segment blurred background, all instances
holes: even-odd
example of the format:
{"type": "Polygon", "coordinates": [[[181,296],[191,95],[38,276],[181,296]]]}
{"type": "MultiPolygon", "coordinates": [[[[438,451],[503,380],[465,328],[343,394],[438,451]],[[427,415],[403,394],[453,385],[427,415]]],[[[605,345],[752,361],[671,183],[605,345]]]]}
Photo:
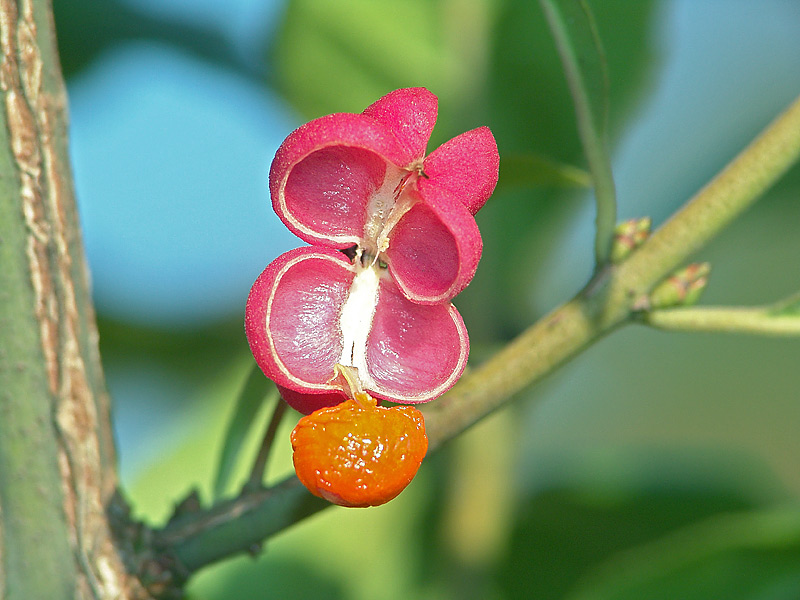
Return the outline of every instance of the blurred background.
{"type": "MultiPolygon", "coordinates": [[[[440,97],[439,120],[429,149],[474,126],[490,125],[503,158],[534,155],[584,167],[565,79],[537,2],[522,0],[53,0],[61,55],[70,95],[72,158],[86,246],[100,322],[101,350],[112,396],[122,478],[137,516],[157,525],[193,486],[208,500],[225,429],[252,362],[242,328],[244,304],[251,283],[275,256],[299,244],[271,211],[266,180],[272,155],[287,133],[306,120],[336,111],[358,111],[398,86],[427,86],[440,97]]],[[[381,599],[515,598],[788,600],[800,598],[800,508],[800,414],[800,340],[666,333],[632,325],[597,344],[549,379],[426,460],[416,480],[396,501],[370,510],[328,509],[267,542],[261,558],[236,558],[203,571],[188,587],[193,600],[282,598],[381,599]]],[[[649,215],[657,226],[719,170],[800,91],[800,4],[795,0],[590,0],[609,63],[613,163],[621,219],[649,215]]],[[[592,198],[586,190],[507,175],[477,219],[484,237],[484,255],[474,283],[455,300],[471,333],[475,364],[581,287],[593,268],[592,198]]],[[[796,167],[767,196],[696,257],[714,265],[704,304],[770,303],[800,289],[800,172],[796,167]]],[[[297,415],[284,420],[269,471],[271,481],[292,473],[288,436],[297,415]]]]}

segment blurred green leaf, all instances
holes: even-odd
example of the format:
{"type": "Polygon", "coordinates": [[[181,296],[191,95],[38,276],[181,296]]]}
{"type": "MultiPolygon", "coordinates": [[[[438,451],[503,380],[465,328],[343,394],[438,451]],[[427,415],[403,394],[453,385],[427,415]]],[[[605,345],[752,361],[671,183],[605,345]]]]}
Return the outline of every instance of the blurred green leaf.
{"type": "Polygon", "coordinates": [[[636,600],[644,598],[651,600],[724,598],[728,600],[745,600],[755,598],[792,599],[800,597],[800,506],[764,511],[717,515],[648,543],[615,555],[583,579],[577,592],[568,596],[572,600],[636,600]]]}
{"type": "Polygon", "coordinates": [[[175,47],[208,61],[251,76],[258,76],[236,53],[230,44],[220,32],[210,28],[195,26],[185,23],[158,19],[116,0],[53,0],[53,9],[58,35],[59,57],[65,77],[69,79],[84,69],[99,55],[114,45],[139,40],[155,41],[175,47]]]}
{"type": "MultiPolygon", "coordinates": [[[[555,461],[541,480],[535,493],[520,510],[507,552],[498,571],[497,581],[507,598],[563,599],[583,577],[632,548],[639,548],[674,532],[717,516],[754,509],[768,503],[783,502],[787,493],[767,480],[762,466],[739,456],[711,456],[695,451],[685,454],[649,454],[640,450],[636,454],[600,456],[574,464],[555,461]]],[[[662,598],[641,593],[630,598],[662,598]]],[[[711,593],[705,598],[726,598],[724,594],[711,593]]],[[[685,598],[680,593],[664,598],[685,598]]]]}
{"type": "MultiPolygon", "coordinates": [[[[138,513],[152,525],[164,523],[173,513],[175,500],[186,496],[189,491],[197,490],[204,504],[211,497],[214,473],[231,414],[230,400],[236,398],[252,368],[252,356],[237,356],[237,361],[211,369],[207,364],[199,367],[209,372],[202,386],[193,388],[181,407],[180,417],[160,439],[153,440],[158,454],[142,468],[138,468],[126,485],[126,489],[138,513]]],[[[266,482],[279,481],[292,473],[291,450],[288,438],[294,424],[291,419],[285,419],[271,460],[270,478],[266,482]]],[[[243,452],[255,456],[261,440],[256,430],[246,440],[243,452]]],[[[239,460],[234,476],[236,480],[245,481],[249,474],[249,466],[239,460]]],[[[151,426],[156,429],[158,424],[151,426]]]]}
{"type": "Polygon", "coordinates": [[[587,126],[595,130],[591,133],[602,141],[607,131],[609,104],[609,87],[606,58],[592,12],[585,0],[539,0],[543,9],[562,61],[579,120],[586,120],[587,126]]]}
{"type": "Polygon", "coordinates": [[[204,572],[189,584],[189,600],[258,600],[269,598],[283,598],[288,599],[313,598],[317,600],[337,600],[347,598],[344,587],[341,582],[321,569],[310,568],[309,564],[293,557],[276,556],[270,552],[255,563],[251,557],[238,558],[213,568],[214,572],[211,577],[204,572]]]}
{"type": "Polygon", "coordinates": [[[616,194],[612,175],[610,158],[606,144],[606,134],[608,115],[608,83],[606,59],[600,41],[592,13],[585,0],[539,0],[559,52],[575,109],[578,130],[592,177],[596,201],[596,238],[595,251],[597,264],[601,266],[608,261],[611,248],[611,242],[616,221],[616,194]]]}
{"type": "MultiPolygon", "coordinates": [[[[509,0],[499,14],[494,25],[488,85],[491,112],[490,124],[502,151],[533,152],[573,165],[582,154],[570,94],[559,56],[539,3],[522,0],[509,0]]],[[[611,138],[625,125],[653,62],[654,52],[651,37],[652,18],[656,4],[652,1],[605,0],[589,3],[606,56],[608,79],[608,132],[611,138]]]]}
{"type": "MultiPolygon", "coordinates": [[[[453,110],[462,113],[480,100],[486,73],[488,38],[491,29],[494,0],[408,0],[404,2],[389,0],[342,0],[335,2],[319,2],[315,0],[290,0],[273,52],[277,84],[287,98],[301,113],[310,118],[337,111],[359,111],[393,89],[410,86],[426,86],[440,97],[440,113],[453,110]]],[[[438,139],[445,139],[441,126],[434,132],[438,139]]]]}
{"type": "Polygon", "coordinates": [[[221,498],[232,478],[240,455],[241,450],[252,430],[253,426],[259,423],[256,417],[264,405],[269,402],[279,401],[277,389],[271,380],[267,379],[258,367],[254,364],[238,396],[232,416],[226,431],[213,485],[213,496],[215,501],[221,498]]]}
{"type": "Polygon", "coordinates": [[[523,187],[552,186],[570,188],[585,188],[591,186],[591,177],[587,172],[574,166],[557,162],[536,154],[513,154],[503,156],[500,166],[500,176],[497,189],[501,191],[507,189],[523,187]]]}
{"type": "Polygon", "coordinates": [[[136,362],[158,364],[176,380],[180,380],[193,389],[204,388],[230,366],[251,355],[246,339],[242,332],[241,317],[220,322],[205,324],[196,328],[167,328],[137,323],[129,323],[105,317],[101,314],[98,320],[100,339],[100,349],[105,363],[118,364],[128,362],[136,362]]]}

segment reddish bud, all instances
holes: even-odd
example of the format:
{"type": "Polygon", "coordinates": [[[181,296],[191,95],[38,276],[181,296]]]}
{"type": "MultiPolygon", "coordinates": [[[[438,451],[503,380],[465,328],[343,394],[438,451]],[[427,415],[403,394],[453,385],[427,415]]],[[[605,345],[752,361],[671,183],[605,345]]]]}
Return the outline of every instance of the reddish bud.
{"type": "Polygon", "coordinates": [[[629,219],[621,223],[616,227],[612,244],[611,258],[611,262],[617,264],[623,261],[631,252],[637,248],[649,237],[652,224],[650,217],[629,219]]]}
{"type": "Polygon", "coordinates": [[[711,266],[707,263],[694,263],[677,271],[657,286],[650,295],[650,307],[655,309],[668,308],[676,306],[688,306],[696,303],[707,285],[711,266]]]}

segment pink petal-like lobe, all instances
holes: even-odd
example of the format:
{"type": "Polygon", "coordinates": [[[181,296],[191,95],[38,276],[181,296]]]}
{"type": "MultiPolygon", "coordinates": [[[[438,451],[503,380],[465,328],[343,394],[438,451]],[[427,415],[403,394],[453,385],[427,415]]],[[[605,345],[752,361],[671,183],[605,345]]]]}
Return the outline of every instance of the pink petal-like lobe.
{"type": "Polygon", "coordinates": [[[365,202],[383,179],[388,164],[396,165],[404,162],[406,153],[392,134],[381,124],[369,117],[360,114],[338,113],[316,119],[303,125],[290,134],[277,151],[270,170],[270,191],[275,212],[291,231],[307,242],[341,249],[358,242],[365,223],[365,202]]]}
{"type": "Polygon", "coordinates": [[[467,333],[460,315],[451,304],[421,305],[406,298],[385,271],[375,266],[365,268],[378,270],[374,295],[365,296],[374,306],[363,311],[365,322],[356,323],[343,317],[346,302],[356,289],[355,281],[358,269],[340,252],[324,248],[304,247],[285,253],[270,264],[255,282],[248,299],[246,314],[246,334],[258,366],[278,385],[299,393],[288,400],[304,412],[317,403],[324,405],[336,399],[329,394],[341,393],[342,384],[335,371],[336,363],[360,367],[359,376],[366,391],[379,398],[404,403],[426,402],[440,395],[455,383],[465,367],[469,349],[467,333]],[[302,398],[307,394],[322,394],[316,398],[302,398]],[[344,352],[345,339],[352,340],[344,352]]]}
{"type": "Polygon", "coordinates": [[[326,237],[343,240],[343,247],[357,243],[362,237],[368,204],[372,196],[383,182],[387,166],[383,159],[369,150],[346,146],[329,146],[313,152],[302,160],[289,173],[284,190],[285,205],[298,224],[308,230],[320,233],[326,232],[326,237]]]}
{"type": "Polygon", "coordinates": [[[339,360],[342,350],[341,332],[339,328],[339,313],[354,277],[347,259],[340,251],[302,247],[283,254],[270,264],[254,283],[247,301],[245,322],[247,338],[257,363],[264,373],[278,385],[313,392],[330,391],[331,387],[328,383],[335,363],[339,360]]]}
{"type": "Polygon", "coordinates": [[[438,98],[431,92],[423,87],[398,89],[384,96],[364,110],[363,114],[372,117],[392,132],[405,151],[405,161],[397,164],[401,166],[408,167],[419,161],[425,156],[427,145],[437,118],[438,106],[438,98]]]}
{"type": "Polygon", "coordinates": [[[479,127],[453,138],[432,152],[424,161],[424,171],[427,178],[420,178],[419,189],[425,195],[430,188],[444,189],[461,200],[473,215],[481,208],[491,195],[497,183],[499,168],[499,156],[495,139],[488,127],[479,127]]]}
{"type": "Polygon", "coordinates": [[[341,113],[319,118],[296,129],[279,148],[270,173],[270,185],[275,211],[291,230],[309,243],[340,249],[357,246],[371,256],[381,253],[401,291],[412,301],[425,304],[447,302],[468,284],[476,270],[482,247],[480,236],[472,214],[485,202],[496,184],[498,163],[496,144],[487,127],[467,132],[440,147],[422,163],[425,148],[436,119],[437,97],[423,88],[406,88],[390,93],[359,114],[341,113]]]}
{"type": "Polygon", "coordinates": [[[467,332],[460,315],[454,306],[449,303],[426,306],[411,302],[393,285],[384,285],[381,290],[380,299],[375,313],[371,334],[368,340],[367,355],[374,395],[385,399],[409,403],[426,402],[440,395],[454,384],[460,376],[466,364],[469,348],[467,332]],[[398,392],[404,394],[401,401],[397,397],[398,392]]]}
{"type": "Polygon", "coordinates": [[[474,275],[482,252],[482,240],[474,218],[465,206],[445,190],[437,188],[428,188],[426,196],[418,201],[403,216],[392,230],[390,242],[386,255],[390,271],[397,284],[406,296],[414,302],[429,304],[447,302],[466,287],[474,275]]]}

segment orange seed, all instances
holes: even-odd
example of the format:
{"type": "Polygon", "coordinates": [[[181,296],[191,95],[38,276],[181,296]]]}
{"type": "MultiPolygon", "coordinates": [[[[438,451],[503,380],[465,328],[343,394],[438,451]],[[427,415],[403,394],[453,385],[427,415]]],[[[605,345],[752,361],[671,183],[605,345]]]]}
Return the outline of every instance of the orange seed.
{"type": "Polygon", "coordinates": [[[355,507],[377,506],[389,501],[398,495],[414,477],[426,453],[428,444],[422,413],[411,406],[380,407],[375,400],[366,394],[358,393],[358,400],[350,399],[336,406],[323,408],[300,419],[291,436],[294,466],[299,480],[314,494],[340,506],[355,507]]]}

